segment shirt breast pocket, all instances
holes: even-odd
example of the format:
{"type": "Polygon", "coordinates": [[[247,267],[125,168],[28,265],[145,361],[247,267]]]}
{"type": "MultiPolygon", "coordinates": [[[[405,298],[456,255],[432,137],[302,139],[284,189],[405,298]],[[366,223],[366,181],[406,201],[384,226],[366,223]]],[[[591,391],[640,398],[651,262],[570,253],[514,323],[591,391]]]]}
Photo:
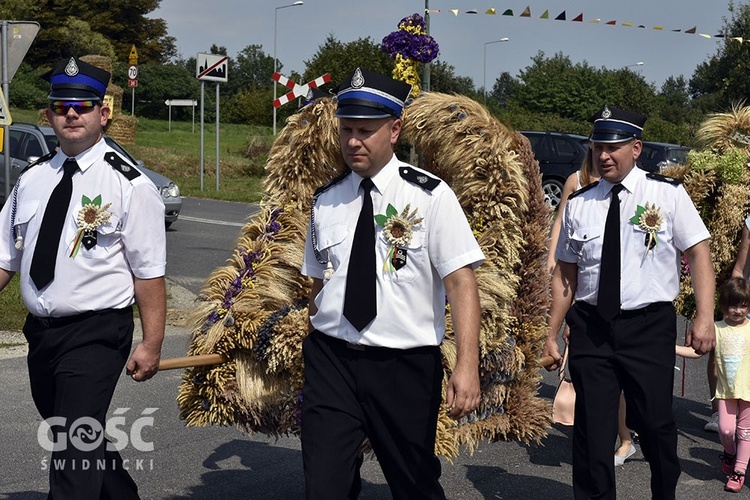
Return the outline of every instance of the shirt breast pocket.
{"type": "Polygon", "coordinates": [[[376,247],[379,258],[382,258],[383,265],[382,270],[385,279],[397,283],[406,283],[411,282],[422,276],[427,276],[429,261],[427,257],[426,240],[426,233],[422,230],[414,230],[410,240],[406,245],[395,248],[386,238],[384,231],[379,231],[376,247]]]}
{"type": "MultiPolygon", "coordinates": [[[[119,217],[115,214],[111,214],[108,223],[100,225],[96,230],[96,242],[94,246],[88,250],[82,241],[78,250],[77,257],[92,259],[104,259],[109,257],[117,249],[120,238],[120,234],[118,229],[120,221],[119,217]]],[[[78,235],[78,226],[77,226],[73,238],[74,243],[78,235]]]]}
{"type": "Polygon", "coordinates": [[[664,238],[664,231],[657,231],[654,238],[650,237],[650,233],[641,228],[639,225],[633,225],[634,234],[633,243],[633,248],[636,254],[639,258],[643,258],[648,248],[648,255],[655,255],[656,245],[657,241],[662,241],[664,238]]]}
{"type": "Polygon", "coordinates": [[[349,234],[349,230],[345,224],[338,224],[320,228],[318,232],[317,239],[318,251],[322,259],[330,261],[335,271],[339,268],[344,257],[343,253],[342,244],[349,234]]]}
{"type": "MultiPolygon", "coordinates": [[[[37,213],[39,203],[35,200],[30,202],[25,202],[18,205],[15,216],[14,225],[18,232],[16,236],[20,236],[25,239],[29,225],[37,213]]],[[[44,215],[40,214],[40,218],[44,215]]]]}
{"type": "Polygon", "coordinates": [[[578,256],[580,261],[591,261],[600,257],[601,251],[601,247],[603,243],[603,227],[599,226],[579,228],[574,229],[568,239],[568,243],[572,251],[578,256]]]}

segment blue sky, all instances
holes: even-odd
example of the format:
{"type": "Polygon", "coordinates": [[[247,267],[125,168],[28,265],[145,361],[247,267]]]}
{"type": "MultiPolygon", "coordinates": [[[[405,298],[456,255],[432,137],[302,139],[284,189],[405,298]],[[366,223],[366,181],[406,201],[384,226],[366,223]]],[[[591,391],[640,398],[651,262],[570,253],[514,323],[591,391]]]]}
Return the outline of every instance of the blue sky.
{"type": "MultiPolygon", "coordinates": [[[[719,0],[493,0],[429,0],[429,9],[440,9],[441,13],[430,14],[430,33],[440,45],[440,59],[454,66],[457,75],[471,77],[478,88],[483,85],[485,67],[488,89],[503,70],[517,76],[540,50],[549,56],[561,51],[575,63],[586,61],[593,66],[615,69],[644,62],[630,68],[658,87],[670,76],[684,75],[689,80],[697,65],[712,56],[724,42],[712,36],[718,33],[728,15],[728,1],[719,0]],[[696,34],[675,33],[671,30],[687,30],[696,26],[696,34]],[[526,7],[530,7],[531,17],[519,17],[526,7]],[[505,37],[510,38],[506,43],[485,44],[505,37]],[[564,10],[567,21],[554,20],[564,10]],[[496,9],[496,16],[484,14],[490,8],[496,9]],[[582,12],[583,22],[571,21],[582,12]],[[549,11],[549,20],[540,18],[545,11],[549,11]],[[514,16],[501,15],[510,8],[514,16]],[[664,31],[654,30],[654,26],[664,26],[664,31]],[[710,39],[700,37],[700,33],[711,35],[710,39]],[[467,14],[468,10],[476,10],[479,14],[467,14]],[[635,27],[622,26],[631,21],[635,27]],[[457,17],[450,10],[459,10],[457,17]],[[604,24],[616,20],[616,25],[604,24]]],[[[167,20],[169,34],[176,38],[178,50],[185,59],[210,50],[211,44],[224,45],[232,58],[247,45],[260,44],[271,57],[274,49],[274,15],[277,15],[276,56],[284,66],[282,73],[304,70],[304,61],[310,59],[330,33],[344,43],[368,36],[378,41],[396,28],[400,19],[416,12],[423,14],[426,0],[304,0],[304,5],[276,10],[280,6],[291,4],[294,0],[161,0],[161,7],[150,15],[167,20]]]]}

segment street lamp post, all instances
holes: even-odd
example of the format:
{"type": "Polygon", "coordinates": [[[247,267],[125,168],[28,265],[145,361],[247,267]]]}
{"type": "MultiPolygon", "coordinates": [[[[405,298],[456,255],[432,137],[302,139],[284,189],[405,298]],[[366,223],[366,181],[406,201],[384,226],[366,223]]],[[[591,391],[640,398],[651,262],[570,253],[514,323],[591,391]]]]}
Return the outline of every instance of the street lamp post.
{"type": "Polygon", "coordinates": [[[643,60],[638,62],[633,64],[626,65],[625,68],[640,66],[643,66],[644,64],[643,60]]]}
{"type": "MultiPolygon", "coordinates": [[[[274,21],[274,56],[273,54],[274,62],[274,73],[278,72],[277,65],[276,49],[277,43],[277,18],[278,10],[290,7],[302,6],[305,2],[301,1],[296,1],[291,4],[280,6],[275,8],[274,21]]],[[[276,108],[274,105],[273,110],[273,135],[276,136],[276,108]]],[[[273,83],[273,97],[275,101],[277,97],[276,82],[275,80],[273,83]]]]}
{"type": "Polygon", "coordinates": [[[484,43],[484,49],[483,80],[483,85],[484,103],[486,106],[486,98],[487,94],[486,87],[486,55],[487,45],[497,43],[510,41],[508,37],[503,37],[501,39],[484,43]]]}

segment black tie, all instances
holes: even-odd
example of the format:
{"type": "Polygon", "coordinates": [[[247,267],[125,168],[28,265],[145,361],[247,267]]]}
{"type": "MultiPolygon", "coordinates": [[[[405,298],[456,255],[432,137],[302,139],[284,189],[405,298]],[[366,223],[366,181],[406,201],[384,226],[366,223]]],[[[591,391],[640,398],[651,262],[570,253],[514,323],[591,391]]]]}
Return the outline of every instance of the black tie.
{"type": "Polygon", "coordinates": [[[377,312],[376,281],[375,227],[372,201],[370,192],[374,185],[370,178],[364,178],[360,185],[364,189],[363,204],[356,226],[347,273],[346,288],[344,306],[344,315],[359,332],[375,318],[377,312]]]}
{"type": "Polygon", "coordinates": [[[620,262],[620,206],[619,193],[624,187],[620,184],[616,184],[611,189],[611,199],[606,220],[603,239],[597,309],[603,319],[610,321],[620,312],[620,281],[621,277],[620,262]]]}
{"type": "Polygon", "coordinates": [[[38,290],[42,289],[53,280],[55,271],[55,263],[57,256],[60,239],[65,220],[67,216],[72,193],[72,175],[79,168],[74,158],[69,158],[63,163],[64,175],[52,192],[45,210],[31,263],[30,275],[38,290]]]}

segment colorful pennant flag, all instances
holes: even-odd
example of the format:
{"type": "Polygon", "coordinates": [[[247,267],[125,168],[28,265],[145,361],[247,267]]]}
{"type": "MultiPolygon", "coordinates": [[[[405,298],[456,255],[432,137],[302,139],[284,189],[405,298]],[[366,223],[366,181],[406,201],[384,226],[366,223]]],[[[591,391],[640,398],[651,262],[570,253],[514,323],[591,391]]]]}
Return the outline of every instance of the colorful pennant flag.
{"type": "MultiPolygon", "coordinates": [[[[684,30],[685,34],[697,34],[701,37],[709,39],[714,38],[723,38],[736,41],[743,44],[745,40],[741,37],[728,37],[724,34],[711,35],[697,32],[697,26],[684,30]]],[[[560,21],[567,21],[567,16],[565,9],[553,19],[560,21]]],[[[528,4],[519,17],[531,17],[531,9],[528,4]]],[[[573,22],[584,22],[584,13],[582,12],[578,15],[569,21],[573,22]]],[[[491,7],[484,12],[485,15],[497,15],[497,8],[491,7]]],[[[508,8],[503,11],[502,16],[515,16],[513,9],[508,8]]],[[[425,9],[425,13],[441,14],[441,9],[425,9]]],[[[626,21],[619,24],[625,27],[632,27],[637,26],[631,21],[626,21]]],[[[462,13],[468,14],[479,15],[478,9],[469,9],[462,13]]],[[[540,19],[551,19],[548,9],[541,14],[540,19]]],[[[654,30],[665,31],[664,25],[657,25],[650,28],[654,30]]],[[[595,18],[589,21],[591,24],[598,24],[602,22],[602,18],[595,18]]],[[[455,16],[459,15],[460,9],[451,9],[446,11],[451,13],[455,16]]],[[[615,26],[619,23],[614,19],[603,24],[615,26]]],[[[649,28],[645,25],[639,23],[637,27],[643,29],[649,28]]],[[[677,33],[683,32],[683,29],[672,29],[671,31],[677,33]]]]}

